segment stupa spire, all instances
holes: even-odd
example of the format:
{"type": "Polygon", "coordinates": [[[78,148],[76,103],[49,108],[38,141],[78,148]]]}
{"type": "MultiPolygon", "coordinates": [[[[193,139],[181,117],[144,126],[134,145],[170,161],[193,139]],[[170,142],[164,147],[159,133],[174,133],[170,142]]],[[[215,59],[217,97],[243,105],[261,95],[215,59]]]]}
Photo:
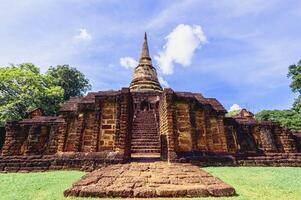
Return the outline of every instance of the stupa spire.
{"type": "Polygon", "coordinates": [[[145,32],[144,36],[144,40],[142,48],[141,54],[138,65],[134,70],[134,73],[133,78],[130,85],[130,90],[133,92],[157,91],[162,91],[162,88],[158,80],[156,69],[152,66],[152,63],[151,58],[149,52],[147,37],[147,35],[145,32]]]}
{"type": "Polygon", "coordinates": [[[144,64],[150,64],[150,65],[152,64],[151,59],[149,52],[147,37],[147,33],[145,31],[144,36],[144,40],[142,48],[141,55],[139,61],[139,63],[144,64]]]}

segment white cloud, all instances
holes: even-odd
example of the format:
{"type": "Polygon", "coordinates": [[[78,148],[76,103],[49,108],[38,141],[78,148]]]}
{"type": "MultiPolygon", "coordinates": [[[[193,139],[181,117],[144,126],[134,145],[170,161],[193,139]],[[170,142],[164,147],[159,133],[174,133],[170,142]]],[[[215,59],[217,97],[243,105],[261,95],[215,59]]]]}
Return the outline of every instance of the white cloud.
{"type": "Polygon", "coordinates": [[[158,76],[158,79],[160,83],[163,87],[164,88],[169,88],[169,84],[168,83],[162,76],[158,76]]]}
{"type": "Polygon", "coordinates": [[[77,41],[90,41],[92,38],[91,34],[87,31],[87,29],[82,28],[80,29],[79,30],[79,34],[74,37],[77,41]]]}
{"type": "Polygon", "coordinates": [[[242,108],[237,104],[233,104],[228,111],[228,112],[237,111],[241,110],[242,108]]]}
{"type": "Polygon", "coordinates": [[[187,10],[191,10],[192,8],[198,6],[196,5],[197,1],[193,0],[186,0],[184,1],[173,1],[172,3],[168,2],[165,6],[166,7],[158,12],[160,13],[155,13],[155,14],[146,25],[146,29],[156,29],[164,27],[167,24],[173,21],[174,22],[179,21],[180,16],[184,16],[183,15],[187,10]],[[178,14],[181,13],[180,15],[178,14]]]}
{"type": "Polygon", "coordinates": [[[163,50],[159,52],[157,56],[155,56],[155,60],[157,61],[161,71],[164,74],[172,74],[173,72],[174,64],[176,63],[180,64],[185,67],[191,65],[191,60],[197,48],[201,47],[207,40],[201,26],[196,25],[190,26],[191,25],[180,24],[165,38],[167,41],[165,45],[163,46],[163,50]]]}
{"type": "Polygon", "coordinates": [[[121,57],[120,60],[120,65],[123,67],[127,69],[131,68],[135,68],[138,64],[138,63],[134,58],[130,57],[121,57]]]}

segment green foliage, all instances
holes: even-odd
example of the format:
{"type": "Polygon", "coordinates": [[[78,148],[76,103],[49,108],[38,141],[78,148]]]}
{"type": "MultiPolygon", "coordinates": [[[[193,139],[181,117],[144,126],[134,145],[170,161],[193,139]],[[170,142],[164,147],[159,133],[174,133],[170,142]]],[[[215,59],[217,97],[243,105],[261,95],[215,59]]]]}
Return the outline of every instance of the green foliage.
{"type": "Polygon", "coordinates": [[[288,75],[286,75],[292,79],[290,86],[293,92],[299,92],[300,94],[293,104],[293,108],[292,109],[284,110],[264,110],[259,112],[254,116],[259,120],[270,120],[275,122],[279,122],[282,126],[292,129],[297,130],[301,130],[301,59],[297,64],[291,65],[289,66],[288,71],[288,75]]]}
{"type": "Polygon", "coordinates": [[[71,67],[68,65],[58,65],[55,67],[50,67],[46,74],[50,77],[52,78],[56,85],[61,86],[64,90],[64,100],[68,100],[70,97],[75,96],[81,96],[87,91],[92,88],[91,87],[90,83],[89,85],[89,80],[84,77],[86,76],[75,68],[71,67]]]}
{"type": "Polygon", "coordinates": [[[287,110],[263,110],[255,114],[256,119],[261,120],[269,120],[275,122],[279,122],[282,126],[295,130],[301,130],[301,113],[291,109],[287,110]]]}
{"type": "Polygon", "coordinates": [[[298,98],[296,98],[293,104],[293,110],[294,110],[299,113],[301,113],[301,95],[299,95],[298,98]]]}
{"type": "Polygon", "coordinates": [[[291,65],[289,67],[288,78],[289,76],[292,80],[291,84],[290,85],[291,88],[293,92],[299,92],[301,95],[301,59],[297,64],[291,65]]]}
{"type": "Polygon", "coordinates": [[[233,111],[229,111],[226,115],[228,117],[232,117],[238,114],[241,110],[231,110],[233,111]]]}
{"type": "Polygon", "coordinates": [[[291,65],[289,67],[288,75],[286,75],[292,79],[290,86],[293,92],[299,92],[299,96],[295,101],[293,105],[293,109],[298,112],[301,113],[301,96],[300,98],[301,92],[301,59],[297,64],[291,65]]]}
{"type": "Polygon", "coordinates": [[[17,65],[13,65],[6,67],[1,67],[0,70],[0,125],[3,125],[6,121],[17,120],[26,117],[26,112],[32,109],[40,107],[44,110],[46,114],[55,114],[63,100],[63,89],[59,86],[56,85],[51,77],[42,75],[39,70],[36,66],[30,63],[24,63],[17,65]]]}

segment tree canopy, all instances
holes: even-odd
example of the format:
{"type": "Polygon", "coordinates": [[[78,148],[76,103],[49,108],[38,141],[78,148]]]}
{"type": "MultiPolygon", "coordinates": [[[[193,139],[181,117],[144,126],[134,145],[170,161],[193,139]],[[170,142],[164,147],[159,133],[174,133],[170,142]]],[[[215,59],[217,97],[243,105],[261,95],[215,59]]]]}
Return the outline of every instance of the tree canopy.
{"type": "Polygon", "coordinates": [[[263,110],[260,112],[256,114],[256,119],[261,120],[269,120],[275,122],[279,122],[281,125],[290,129],[297,130],[301,130],[301,114],[292,109],[288,109],[286,110],[263,110]]]}
{"type": "Polygon", "coordinates": [[[58,65],[55,67],[50,67],[47,72],[46,74],[52,77],[53,80],[56,85],[61,86],[64,90],[64,100],[68,100],[70,97],[75,96],[81,96],[90,89],[91,89],[91,85],[89,84],[89,80],[85,78],[84,74],[79,71],[75,68],[71,67],[68,65],[58,65]]]}
{"type": "Polygon", "coordinates": [[[0,125],[3,125],[6,121],[17,120],[26,117],[26,112],[38,107],[42,108],[48,114],[55,114],[63,100],[63,96],[64,92],[62,88],[54,83],[52,79],[48,76],[42,75],[39,70],[34,64],[28,63],[25,63],[17,65],[13,65],[6,67],[0,67],[0,125]]]}
{"type": "Polygon", "coordinates": [[[231,110],[233,111],[229,111],[226,115],[228,117],[232,117],[238,114],[240,114],[238,113],[242,110],[231,110]]]}
{"type": "Polygon", "coordinates": [[[291,129],[297,130],[301,130],[301,60],[296,64],[290,65],[288,68],[288,74],[287,76],[292,79],[292,81],[290,85],[292,91],[295,92],[299,92],[299,96],[295,100],[292,106],[292,109],[282,110],[263,110],[259,112],[255,115],[257,119],[262,120],[270,120],[275,122],[279,122],[281,125],[291,129]]]}
{"type": "Polygon", "coordinates": [[[38,67],[31,63],[25,63],[17,65],[12,65],[4,67],[0,67],[0,126],[3,126],[5,122],[24,118],[28,111],[37,108],[42,108],[47,115],[55,115],[60,107],[64,100],[68,100],[72,96],[79,96],[84,94],[91,87],[87,78],[78,70],[67,65],[59,65],[55,67],[50,67],[46,74],[41,74],[38,67]]]}
{"type": "Polygon", "coordinates": [[[292,81],[290,85],[291,88],[293,92],[299,92],[300,95],[301,93],[301,60],[296,64],[291,65],[289,66],[288,75],[286,75],[292,79],[292,81]]]}

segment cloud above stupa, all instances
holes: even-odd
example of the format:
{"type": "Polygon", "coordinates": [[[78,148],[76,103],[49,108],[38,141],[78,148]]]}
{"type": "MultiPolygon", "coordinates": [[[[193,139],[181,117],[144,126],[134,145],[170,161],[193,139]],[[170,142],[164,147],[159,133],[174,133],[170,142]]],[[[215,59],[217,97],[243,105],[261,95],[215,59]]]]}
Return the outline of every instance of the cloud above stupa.
{"type": "Polygon", "coordinates": [[[174,70],[174,64],[179,64],[185,67],[190,66],[192,58],[196,50],[200,48],[204,44],[208,41],[203,31],[201,26],[197,25],[190,25],[180,24],[174,28],[171,33],[170,33],[165,37],[166,41],[165,45],[164,45],[162,50],[155,56],[155,60],[156,60],[161,72],[164,74],[173,74],[174,70]]]}
{"type": "Polygon", "coordinates": [[[90,41],[92,38],[91,34],[89,33],[87,29],[83,28],[80,28],[79,30],[79,34],[75,36],[74,37],[75,40],[78,41],[90,41]]]}
{"type": "Polygon", "coordinates": [[[125,68],[128,69],[135,68],[138,64],[138,63],[134,58],[130,57],[121,57],[120,60],[120,65],[125,68]]]}

